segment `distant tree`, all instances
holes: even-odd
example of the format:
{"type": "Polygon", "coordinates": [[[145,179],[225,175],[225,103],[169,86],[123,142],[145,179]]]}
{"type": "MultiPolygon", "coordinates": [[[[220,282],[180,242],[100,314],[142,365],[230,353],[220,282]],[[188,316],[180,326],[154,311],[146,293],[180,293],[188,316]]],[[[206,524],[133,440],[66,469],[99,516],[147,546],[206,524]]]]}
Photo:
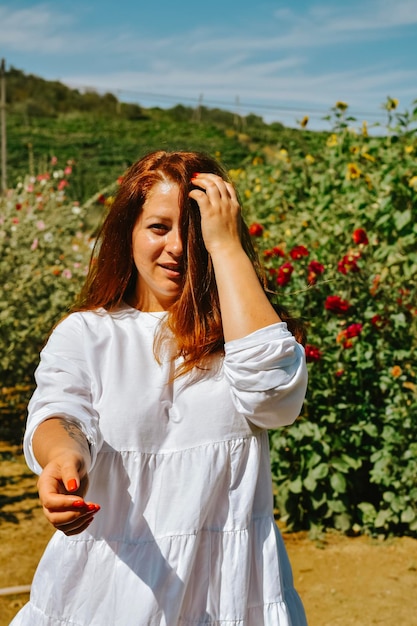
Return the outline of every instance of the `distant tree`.
{"type": "Polygon", "coordinates": [[[168,108],[168,113],[171,118],[175,121],[188,121],[192,119],[194,111],[191,107],[187,107],[181,104],[179,104],[169,109],[168,108]]]}
{"type": "Polygon", "coordinates": [[[123,118],[130,120],[134,120],[147,119],[147,115],[143,111],[142,107],[137,104],[133,103],[120,103],[120,113],[123,118]]]}

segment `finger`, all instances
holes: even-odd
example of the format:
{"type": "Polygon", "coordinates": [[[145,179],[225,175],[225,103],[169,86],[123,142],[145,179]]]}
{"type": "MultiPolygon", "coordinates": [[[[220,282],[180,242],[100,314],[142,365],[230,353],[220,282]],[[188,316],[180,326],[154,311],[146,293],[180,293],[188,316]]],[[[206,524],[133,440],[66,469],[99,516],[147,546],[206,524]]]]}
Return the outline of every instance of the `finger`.
{"type": "Polygon", "coordinates": [[[212,174],[202,173],[198,173],[200,174],[195,174],[191,181],[193,185],[202,188],[207,193],[213,194],[217,194],[221,197],[228,197],[229,193],[226,186],[226,181],[219,176],[212,174]]]}
{"type": "Polygon", "coordinates": [[[210,202],[206,192],[199,189],[193,189],[193,190],[189,192],[189,197],[197,202],[197,203],[200,208],[204,208],[204,207],[209,205],[210,202]]]}
{"type": "Polygon", "coordinates": [[[49,472],[45,470],[40,476],[38,480],[38,490],[41,501],[50,494],[72,494],[77,497],[77,496],[82,498],[86,492],[88,487],[88,475],[86,475],[80,480],[79,476],[74,477],[69,479],[61,478],[60,473],[49,472]]]}
{"type": "Polygon", "coordinates": [[[81,533],[87,528],[88,528],[94,519],[94,516],[89,516],[89,517],[77,520],[73,522],[64,524],[56,524],[54,525],[56,529],[62,531],[65,535],[69,536],[81,533]]]}
{"type": "Polygon", "coordinates": [[[77,493],[80,489],[84,480],[86,475],[85,471],[80,472],[81,468],[72,462],[64,463],[60,466],[61,472],[61,478],[62,482],[66,489],[68,493],[77,493]]]}
{"type": "Polygon", "coordinates": [[[80,508],[80,512],[68,511],[62,514],[56,513],[52,516],[51,522],[56,528],[65,532],[83,528],[91,522],[100,509],[100,506],[94,503],[89,503],[83,502],[81,507],[76,506],[77,509],[80,508]]]}
{"type": "Polygon", "coordinates": [[[72,525],[78,526],[84,523],[88,519],[96,514],[100,510],[100,506],[94,503],[76,502],[72,507],[63,509],[51,509],[44,506],[43,508],[45,515],[50,523],[55,527],[61,529],[61,526],[72,525]]]}
{"type": "Polygon", "coordinates": [[[230,198],[233,202],[237,203],[238,206],[240,206],[237,196],[235,187],[232,184],[225,181],[225,185],[228,192],[230,198]]]}
{"type": "Polygon", "coordinates": [[[52,512],[78,511],[78,513],[82,513],[89,509],[99,508],[99,505],[95,503],[88,503],[78,496],[52,492],[47,492],[45,489],[40,492],[40,500],[44,509],[52,512]]]}

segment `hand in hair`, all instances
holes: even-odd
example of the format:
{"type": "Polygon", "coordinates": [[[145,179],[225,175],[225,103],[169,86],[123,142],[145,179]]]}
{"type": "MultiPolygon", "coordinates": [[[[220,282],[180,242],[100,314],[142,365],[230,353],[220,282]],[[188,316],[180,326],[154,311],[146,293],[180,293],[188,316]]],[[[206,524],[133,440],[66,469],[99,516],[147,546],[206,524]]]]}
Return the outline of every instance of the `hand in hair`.
{"type": "Polygon", "coordinates": [[[202,234],[207,251],[212,255],[217,248],[236,247],[241,248],[240,233],[240,205],[233,185],[214,174],[200,173],[194,175],[192,182],[198,188],[191,191],[188,195],[196,201],[200,209],[202,234]]]}
{"type": "Polygon", "coordinates": [[[216,175],[203,173],[194,176],[192,183],[201,189],[193,189],[188,195],[198,203],[201,215],[201,226],[204,242],[212,260],[218,291],[225,342],[242,337],[261,328],[281,321],[266,295],[257,275],[253,264],[242,246],[240,234],[240,207],[234,187],[216,175]]]}

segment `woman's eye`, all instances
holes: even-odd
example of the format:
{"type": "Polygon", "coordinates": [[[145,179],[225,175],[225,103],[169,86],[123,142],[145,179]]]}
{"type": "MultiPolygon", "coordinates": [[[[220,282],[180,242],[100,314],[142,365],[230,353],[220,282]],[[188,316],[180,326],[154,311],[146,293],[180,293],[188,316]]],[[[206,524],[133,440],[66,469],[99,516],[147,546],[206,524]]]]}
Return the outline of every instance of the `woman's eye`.
{"type": "Polygon", "coordinates": [[[158,233],[165,234],[163,233],[167,232],[168,228],[165,224],[155,223],[157,224],[151,224],[149,228],[154,231],[158,233]]]}

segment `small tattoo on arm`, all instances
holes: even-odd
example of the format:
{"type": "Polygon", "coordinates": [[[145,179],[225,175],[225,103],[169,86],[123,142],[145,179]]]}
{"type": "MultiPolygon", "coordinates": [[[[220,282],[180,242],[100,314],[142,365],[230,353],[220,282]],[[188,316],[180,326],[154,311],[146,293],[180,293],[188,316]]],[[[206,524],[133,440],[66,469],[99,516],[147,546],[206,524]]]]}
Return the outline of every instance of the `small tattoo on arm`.
{"type": "Polygon", "coordinates": [[[59,418],[59,423],[69,436],[69,437],[75,441],[81,446],[89,449],[89,445],[87,440],[84,434],[79,427],[75,424],[63,418],[59,418]]]}

